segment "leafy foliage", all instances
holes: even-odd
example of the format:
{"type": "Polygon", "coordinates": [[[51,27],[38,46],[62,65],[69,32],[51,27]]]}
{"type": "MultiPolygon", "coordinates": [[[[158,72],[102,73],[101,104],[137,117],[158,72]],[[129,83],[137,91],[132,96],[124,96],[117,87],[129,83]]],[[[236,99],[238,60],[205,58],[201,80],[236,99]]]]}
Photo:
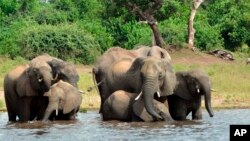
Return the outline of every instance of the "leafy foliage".
{"type": "MultiPolygon", "coordinates": [[[[148,26],[139,23],[141,19],[125,6],[129,3],[136,3],[143,11],[153,6],[153,0],[144,1],[136,0],[64,0],[0,0],[0,54],[14,58],[21,55],[21,56],[29,59],[44,52],[47,52],[55,56],[88,64],[94,61],[94,58],[108,49],[113,46],[119,46],[130,49],[137,45],[151,45],[152,41],[152,32],[148,26]]],[[[194,22],[194,26],[196,30],[195,39],[195,46],[203,51],[223,48],[233,51],[238,51],[249,52],[250,40],[250,3],[237,0],[213,0],[209,1],[205,1],[198,10],[194,22]]],[[[159,28],[166,43],[181,46],[187,41],[187,25],[190,12],[190,1],[176,0],[163,0],[161,7],[155,11],[154,15],[158,22],[159,28]]]]}
{"type": "Polygon", "coordinates": [[[43,53],[47,53],[53,56],[67,60],[72,60],[78,62],[84,63],[85,64],[94,62],[96,57],[100,54],[100,47],[98,43],[90,34],[86,32],[82,29],[78,28],[77,25],[59,25],[56,27],[48,25],[41,26],[35,26],[31,27],[27,30],[22,33],[22,37],[19,42],[21,46],[21,55],[22,55],[29,59],[33,58],[38,55],[43,53]]]}

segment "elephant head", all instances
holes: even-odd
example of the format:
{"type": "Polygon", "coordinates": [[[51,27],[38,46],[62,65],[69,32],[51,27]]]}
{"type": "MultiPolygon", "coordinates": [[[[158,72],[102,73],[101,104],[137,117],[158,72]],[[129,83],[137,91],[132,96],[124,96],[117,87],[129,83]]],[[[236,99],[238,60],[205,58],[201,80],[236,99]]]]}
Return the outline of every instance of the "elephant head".
{"type": "Polygon", "coordinates": [[[70,84],[61,80],[59,81],[53,85],[52,85],[50,90],[43,95],[49,97],[49,103],[44,116],[43,120],[47,120],[52,112],[53,112],[55,109],[58,114],[58,110],[63,110],[63,114],[67,114],[71,112],[72,110],[76,110],[73,112],[77,112],[78,107],[81,105],[82,99],[81,95],[78,89],[70,84]]]}
{"type": "Polygon", "coordinates": [[[152,46],[150,50],[149,51],[147,56],[150,56],[157,57],[157,58],[166,60],[168,62],[172,61],[171,60],[171,58],[169,54],[165,49],[161,48],[158,46],[152,46]]]}
{"type": "Polygon", "coordinates": [[[156,94],[159,96],[157,97],[166,96],[173,94],[174,89],[176,85],[176,80],[175,73],[174,73],[170,64],[164,60],[153,57],[148,57],[146,58],[137,58],[131,67],[133,69],[137,68],[135,67],[141,67],[139,68],[140,72],[141,87],[141,93],[143,97],[145,107],[148,113],[154,117],[152,118],[156,118],[156,120],[163,119],[163,117],[158,114],[155,109],[153,105],[154,94],[155,95],[156,94]]]}
{"type": "Polygon", "coordinates": [[[49,91],[50,87],[52,84],[52,71],[50,67],[48,65],[44,64],[45,65],[31,65],[27,68],[26,72],[27,76],[30,86],[34,91],[34,94],[32,91],[28,90],[27,91],[25,94],[27,95],[25,96],[30,96],[43,95],[43,93],[49,91]]]}
{"type": "Polygon", "coordinates": [[[70,63],[62,61],[63,60],[55,59],[51,59],[53,60],[46,62],[49,64],[53,71],[53,76],[56,83],[58,80],[62,80],[69,83],[75,87],[78,88],[78,84],[77,83],[79,80],[79,76],[74,65],[70,63]]]}
{"type": "Polygon", "coordinates": [[[187,100],[189,100],[195,97],[199,96],[204,95],[205,101],[205,106],[211,118],[214,114],[212,109],[211,106],[211,83],[208,75],[204,72],[200,70],[192,70],[194,71],[184,72],[178,72],[177,74],[177,78],[180,74],[182,78],[183,77],[187,86],[186,86],[189,92],[186,93],[181,92],[177,94],[178,96],[187,100]],[[187,95],[187,93],[191,94],[189,95],[187,95]]]}

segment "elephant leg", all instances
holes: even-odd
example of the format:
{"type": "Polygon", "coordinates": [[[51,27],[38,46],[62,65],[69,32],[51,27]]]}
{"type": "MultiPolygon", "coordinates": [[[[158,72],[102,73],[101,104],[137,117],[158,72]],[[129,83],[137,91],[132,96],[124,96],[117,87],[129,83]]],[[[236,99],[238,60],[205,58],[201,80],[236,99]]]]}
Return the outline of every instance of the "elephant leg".
{"type": "Polygon", "coordinates": [[[14,111],[12,106],[8,103],[6,101],[6,106],[7,108],[9,121],[16,121],[16,117],[17,115],[15,111],[14,111]]]}
{"type": "Polygon", "coordinates": [[[175,97],[173,98],[174,97],[170,98],[168,102],[169,102],[169,111],[171,115],[174,120],[186,120],[187,108],[186,104],[184,103],[186,102],[178,98],[175,97]]]}
{"type": "Polygon", "coordinates": [[[201,120],[202,118],[202,108],[200,107],[197,109],[192,111],[192,120],[201,120]]]}
{"type": "MultiPolygon", "coordinates": [[[[6,97],[5,96],[6,108],[7,108],[9,121],[16,121],[16,117],[17,115],[15,111],[16,110],[12,110],[14,109],[13,105],[12,106],[11,103],[8,98],[6,97]]],[[[12,103],[13,104],[17,104],[16,103],[12,103]]]]}
{"type": "Polygon", "coordinates": [[[39,106],[37,110],[37,120],[42,120],[44,116],[44,114],[48,105],[48,97],[42,96],[44,97],[39,97],[38,103],[36,103],[40,105],[39,106]]]}
{"type": "Polygon", "coordinates": [[[103,113],[103,107],[104,103],[112,93],[111,93],[109,88],[105,85],[101,84],[100,86],[102,91],[100,91],[101,102],[100,106],[99,113],[103,113]]]}
{"type": "Polygon", "coordinates": [[[31,107],[30,109],[31,103],[31,98],[25,97],[26,98],[21,98],[19,102],[18,109],[19,107],[19,115],[18,113],[19,117],[19,121],[27,121],[31,120],[30,117],[31,119],[30,113],[31,107]]]}

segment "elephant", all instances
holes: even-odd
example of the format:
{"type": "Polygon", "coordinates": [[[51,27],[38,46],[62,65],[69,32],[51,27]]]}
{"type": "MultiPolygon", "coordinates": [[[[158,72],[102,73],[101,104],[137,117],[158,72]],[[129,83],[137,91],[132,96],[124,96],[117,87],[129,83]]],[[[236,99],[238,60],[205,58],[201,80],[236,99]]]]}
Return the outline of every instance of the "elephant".
{"type": "Polygon", "coordinates": [[[139,46],[132,50],[127,50],[120,47],[113,47],[107,50],[96,62],[94,66],[92,71],[93,77],[93,81],[97,84],[98,88],[97,88],[99,95],[100,93],[101,100],[100,113],[102,113],[102,108],[101,108],[105,100],[102,93],[104,87],[102,83],[105,78],[105,77],[110,66],[115,62],[125,58],[135,59],[139,57],[142,57],[153,56],[157,58],[161,58],[165,60],[166,62],[170,62],[171,60],[171,58],[167,51],[157,46],[147,47],[149,46],[139,46]]]}
{"type": "Polygon", "coordinates": [[[51,85],[56,82],[60,79],[67,81],[73,85],[77,87],[77,82],[79,78],[75,68],[67,63],[65,63],[61,60],[50,56],[46,54],[37,57],[31,60],[29,64],[19,66],[11,71],[5,76],[4,81],[4,85],[5,97],[6,105],[8,112],[9,121],[16,121],[16,117],[18,117],[20,121],[26,121],[35,119],[40,120],[42,119],[46,108],[48,104],[48,98],[42,96],[45,92],[49,91],[51,85]]]}
{"type": "Polygon", "coordinates": [[[49,103],[46,109],[45,114],[43,118],[43,121],[46,121],[54,110],[56,110],[58,113],[58,109],[62,110],[63,112],[63,114],[68,114],[70,113],[69,119],[66,120],[73,119],[75,119],[76,115],[77,111],[78,113],[78,108],[81,104],[82,100],[82,98],[81,94],[77,88],[70,84],[61,80],[60,79],[57,83],[53,84],[48,92],[45,92],[44,96],[47,96],[49,99],[49,103]]]}
{"type": "Polygon", "coordinates": [[[54,83],[59,80],[62,80],[67,82],[76,87],[78,87],[79,76],[75,67],[73,64],[69,63],[57,58],[51,56],[47,54],[42,54],[44,55],[40,55],[30,61],[29,65],[32,66],[47,66],[48,63],[52,70],[53,77],[56,78],[54,82],[54,83]]]}
{"type": "MultiPolygon", "coordinates": [[[[154,121],[154,119],[146,110],[144,106],[144,104],[143,97],[137,98],[139,94],[131,93],[122,90],[118,90],[113,93],[108,97],[104,103],[103,108],[103,120],[111,120],[130,121],[142,121],[149,122],[154,121]]],[[[162,103],[155,100],[153,100],[153,104],[158,113],[165,117],[164,120],[171,121],[172,121],[172,119],[169,113],[168,108],[162,103]]]]}
{"type": "MultiPolygon", "coordinates": [[[[78,88],[78,84],[77,84],[79,80],[79,76],[76,69],[74,65],[65,61],[62,60],[55,57],[53,57],[47,54],[42,54],[44,55],[40,55],[30,61],[29,65],[32,66],[38,67],[43,66],[50,67],[52,70],[53,80],[52,85],[60,80],[62,80],[69,83],[75,87],[78,88]]],[[[46,105],[38,112],[43,113],[44,113],[46,108],[48,104],[48,98],[46,97],[42,97],[44,98],[33,99],[32,103],[40,103],[40,105],[46,105]]],[[[54,115],[53,113],[50,119],[54,119],[59,120],[57,119],[65,120],[63,119],[68,119],[72,116],[69,114],[63,114],[63,110],[59,110],[58,114],[56,117],[54,112],[54,115]]],[[[34,111],[37,111],[37,107],[33,106],[34,111]]],[[[41,120],[40,115],[38,119],[37,117],[37,120],[41,120]]],[[[47,72],[50,73],[52,72],[47,72]]]]}
{"type": "Polygon", "coordinates": [[[174,120],[186,120],[186,116],[191,112],[192,112],[192,119],[194,120],[198,120],[202,119],[201,98],[202,94],[204,97],[205,106],[211,118],[214,114],[211,105],[211,83],[208,75],[203,71],[199,69],[195,69],[195,70],[188,71],[184,71],[176,72],[177,85],[173,95],[169,96],[168,95],[169,110],[171,115],[174,120]]]}
{"type": "Polygon", "coordinates": [[[43,100],[43,93],[49,91],[51,85],[52,79],[52,73],[46,73],[48,72],[52,72],[51,68],[49,67],[41,67],[35,68],[30,66],[26,64],[27,65],[23,65],[19,66],[7,74],[6,75],[4,79],[4,93],[6,105],[7,108],[9,121],[16,121],[17,116],[18,117],[20,121],[25,121],[32,120],[37,116],[41,118],[42,118],[43,114],[40,109],[46,108],[46,105],[41,105],[38,103],[35,105],[32,104],[34,99],[42,99],[39,101],[47,102],[43,100]],[[36,107],[38,112],[37,113],[33,107],[36,107]]]}
{"type": "Polygon", "coordinates": [[[126,58],[123,59],[114,63],[110,66],[104,81],[103,83],[103,87],[101,95],[104,100],[105,100],[114,92],[118,90],[123,90],[132,93],[142,93],[142,94],[147,112],[151,115],[157,120],[161,120],[164,118],[158,114],[153,106],[153,100],[155,93],[159,96],[167,96],[173,94],[174,88],[176,84],[176,80],[175,75],[170,64],[164,60],[153,57],[148,57],[144,58],[136,58],[135,60],[126,58]]]}

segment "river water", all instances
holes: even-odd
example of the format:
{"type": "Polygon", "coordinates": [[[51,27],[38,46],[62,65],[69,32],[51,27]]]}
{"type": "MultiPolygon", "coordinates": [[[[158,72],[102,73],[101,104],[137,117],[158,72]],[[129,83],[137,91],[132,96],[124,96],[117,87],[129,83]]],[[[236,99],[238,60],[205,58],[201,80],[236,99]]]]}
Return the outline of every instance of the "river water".
{"type": "Polygon", "coordinates": [[[30,141],[83,141],[87,140],[94,141],[111,141],[115,140],[122,141],[146,140],[159,141],[163,140],[166,141],[215,141],[225,141],[229,140],[229,125],[234,124],[246,124],[250,125],[250,109],[223,109],[219,110],[215,110],[215,116],[211,119],[206,112],[203,113],[203,119],[200,121],[195,121],[169,122],[171,123],[163,122],[146,123],[142,122],[128,122],[110,121],[106,122],[102,121],[100,114],[96,111],[89,111],[86,113],[79,113],[76,121],[64,121],[42,122],[36,121],[25,123],[8,123],[7,113],[5,112],[0,113],[0,141],[17,141],[21,140],[30,141]]]}

